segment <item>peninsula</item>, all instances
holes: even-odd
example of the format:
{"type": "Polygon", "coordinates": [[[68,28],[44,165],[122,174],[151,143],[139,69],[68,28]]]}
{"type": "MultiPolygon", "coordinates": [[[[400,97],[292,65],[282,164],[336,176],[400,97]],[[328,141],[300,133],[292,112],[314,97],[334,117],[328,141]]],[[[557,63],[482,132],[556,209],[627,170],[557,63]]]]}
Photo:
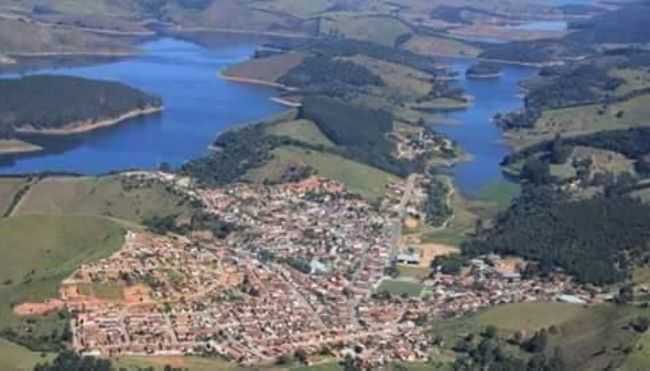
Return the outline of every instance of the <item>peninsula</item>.
{"type": "MultiPolygon", "coordinates": [[[[43,135],[66,135],[79,134],[118,124],[126,120],[140,116],[160,112],[163,108],[161,99],[120,83],[85,79],[74,77],[46,75],[24,77],[19,79],[6,79],[0,81],[0,88],[3,98],[0,102],[0,135],[7,144],[10,140],[16,143],[18,139],[29,142],[24,136],[43,135]]],[[[7,146],[3,154],[23,152],[10,150],[15,146],[7,146]]]]}

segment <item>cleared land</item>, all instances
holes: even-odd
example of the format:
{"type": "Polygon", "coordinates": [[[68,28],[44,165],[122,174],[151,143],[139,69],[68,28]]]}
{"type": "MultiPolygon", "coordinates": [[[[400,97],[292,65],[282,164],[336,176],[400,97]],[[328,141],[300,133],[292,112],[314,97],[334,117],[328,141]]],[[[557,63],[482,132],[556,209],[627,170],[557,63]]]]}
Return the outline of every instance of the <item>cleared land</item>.
{"type": "Polygon", "coordinates": [[[481,189],[479,193],[478,198],[483,201],[494,204],[497,209],[501,210],[507,208],[511,204],[512,200],[520,194],[521,190],[521,186],[519,184],[512,182],[504,181],[497,182],[488,184],[481,189]]]}
{"type": "Polygon", "coordinates": [[[314,145],[320,145],[328,147],[334,147],[335,145],[332,141],[327,138],[313,121],[301,119],[302,120],[289,121],[285,121],[269,126],[266,130],[268,134],[279,136],[285,136],[304,143],[314,145]]]}
{"type": "Polygon", "coordinates": [[[302,63],[305,57],[303,53],[288,53],[264,58],[254,59],[232,66],[223,71],[223,76],[230,78],[244,79],[261,82],[275,83],[280,78],[285,75],[288,71],[302,63]]]}
{"type": "Polygon", "coordinates": [[[367,199],[376,200],[385,193],[387,183],[399,181],[399,178],[378,169],[332,154],[304,149],[292,146],[278,147],[272,153],[273,159],[260,168],[254,169],[247,174],[246,178],[257,181],[274,180],[280,179],[288,168],[298,166],[308,166],[316,170],[319,175],[344,183],[351,192],[359,194],[367,199]]]}
{"type": "Polygon", "coordinates": [[[32,187],[16,210],[15,215],[45,214],[54,215],[95,215],[111,217],[138,223],[153,216],[161,216],[190,213],[190,206],[186,201],[173,193],[161,183],[153,181],[147,185],[132,187],[128,187],[121,176],[71,178],[65,177],[44,179],[32,187]]]}
{"type": "Polygon", "coordinates": [[[270,1],[260,2],[255,4],[255,6],[264,9],[266,9],[278,12],[282,12],[301,17],[306,17],[313,16],[325,11],[337,3],[333,0],[311,0],[307,1],[301,0],[272,0],[270,1]]]}
{"type": "Polygon", "coordinates": [[[107,219],[91,217],[53,216],[21,216],[0,220],[0,248],[3,258],[0,262],[0,295],[3,299],[0,308],[0,329],[10,328],[25,342],[38,346],[53,333],[62,334],[68,320],[55,314],[43,317],[26,319],[15,316],[13,310],[14,305],[26,302],[41,302],[47,299],[58,297],[58,289],[61,281],[69,276],[81,264],[106,257],[119,249],[123,243],[124,231],[122,227],[107,219]]]}
{"type": "Polygon", "coordinates": [[[626,82],[618,87],[614,94],[619,95],[623,95],[642,89],[650,88],[650,70],[638,69],[629,69],[614,69],[608,74],[613,77],[617,77],[622,79],[626,82]]]}
{"type": "Polygon", "coordinates": [[[479,323],[484,326],[493,325],[502,330],[515,332],[521,330],[531,333],[540,329],[549,327],[553,325],[557,326],[575,319],[589,311],[589,309],[579,305],[550,302],[546,303],[531,302],[533,303],[527,303],[509,304],[496,307],[479,314],[478,319],[479,323]]]}
{"type": "Polygon", "coordinates": [[[404,45],[403,47],[408,50],[419,54],[428,55],[459,56],[476,57],[481,53],[481,49],[467,44],[457,40],[447,38],[426,36],[415,36],[404,45]]]}
{"type": "Polygon", "coordinates": [[[339,13],[329,13],[322,18],[321,27],[321,34],[329,35],[330,34],[336,35],[337,34],[350,38],[369,41],[389,46],[394,46],[398,38],[403,35],[410,33],[411,29],[407,24],[397,18],[381,15],[360,15],[360,13],[351,13],[341,12],[339,13]]]}
{"type": "Polygon", "coordinates": [[[416,297],[421,295],[423,290],[423,286],[416,282],[411,281],[403,280],[384,279],[381,283],[377,289],[377,292],[386,292],[392,295],[400,296],[404,295],[412,297],[416,297]]]}
{"type": "Polygon", "coordinates": [[[387,87],[393,91],[389,93],[412,97],[419,97],[427,95],[432,90],[431,75],[409,67],[376,59],[361,55],[358,55],[353,57],[344,59],[355,63],[365,67],[382,78],[387,86],[379,88],[385,95],[387,87]]]}
{"type": "Polygon", "coordinates": [[[558,132],[566,137],[609,130],[614,130],[646,126],[650,125],[650,95],[644,95],[619,103],[613,104],[605,109],[600,105],[589,105],[545,111],[542,116],[535,124],[533,129],[508,132],[508,140],[516,147],[521,148],[545,140],[552,139],[558,132]]]}

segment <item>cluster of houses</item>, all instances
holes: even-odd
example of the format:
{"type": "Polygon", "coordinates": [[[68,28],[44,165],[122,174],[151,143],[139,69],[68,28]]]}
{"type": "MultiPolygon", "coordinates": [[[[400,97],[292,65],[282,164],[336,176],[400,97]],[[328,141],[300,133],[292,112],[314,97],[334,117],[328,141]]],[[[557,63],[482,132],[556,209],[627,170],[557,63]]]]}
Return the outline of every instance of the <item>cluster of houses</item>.
{"type": "Polygon", "coordinates": [[[590,297],[566,277],[558,274],[546,281],[524,279],[519,275],[520,265],[502,261],[495,256],[477,259],[459,275],[447,275],[437,272],[423,282],[424,294],[413,298],[375,294],[387,266],[391,264],[391,237],[385,226],[391,223],[364,201],[347,193],[339,183],[315,177],[298,183],[268,186],[242,184],[198,191],[206,211],[216,218],[236,225],[237,229],[224,238],[198,241],[175,235],[159,236],[146,232],[128,233],[123,248],[110,257],[82,267],[62,285],[61,297],[72,314],[73,345],[78,352],[110,356],[123,355],[176,355],[214,353],[243,364],[271,364],[283,356],[326,354],[342,357],[351,351],[367,366],[398,360],[424,360],[431,351],[431,336],[421,324],[429,318],[461,315],[491,305],[520,301],[553,299],[568,293],[588,301],[590,297]],[[120,297],[104,298],[80,287],[121,287],[123,293],[120,297]]]}

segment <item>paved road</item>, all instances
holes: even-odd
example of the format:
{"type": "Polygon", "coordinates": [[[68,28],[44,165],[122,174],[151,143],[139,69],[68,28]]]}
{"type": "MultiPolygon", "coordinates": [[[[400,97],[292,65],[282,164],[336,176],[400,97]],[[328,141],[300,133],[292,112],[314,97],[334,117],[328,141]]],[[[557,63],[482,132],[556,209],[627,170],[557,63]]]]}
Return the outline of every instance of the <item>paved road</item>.
{"type": "Polygon", "coordinates": [[[400,242],[402,238],[402,228],[404,220],[406,216],[406,208],[413,195],[415,184],[416,175],[412,174],[407,178],[404,192],[398,208],[398,217],[393,221],[393,225],[389,227],[390,229],[392,251],[391,255],[395,256],[399,254],[401,249],[400,246],[400,242]]]}

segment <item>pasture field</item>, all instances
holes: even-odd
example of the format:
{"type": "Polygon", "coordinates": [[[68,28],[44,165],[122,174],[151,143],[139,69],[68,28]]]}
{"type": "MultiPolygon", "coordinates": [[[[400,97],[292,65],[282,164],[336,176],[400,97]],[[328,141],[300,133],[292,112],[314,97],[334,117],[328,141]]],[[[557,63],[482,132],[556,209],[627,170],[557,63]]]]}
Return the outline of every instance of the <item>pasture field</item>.
{"type": "Polygon", "coordinates": [[[19,191],[28,184],[28,180],[25,178],[0,178],[0,217],[4,215],[11,206],[14,201],[14,198],[19,191]]]}
{"type": "Polygon", "coordinates": [[[300,0],[273,0],[270,1],[255,3],[255,6],[261,8],[279,12],[283,12],[289,14],[300,17],[308,17],[316,15],[325,11],[336,3],[334,0],[312,0],[308,1],[300,0]]]}
{"type": "Polygon", "coordinates": [[[646,126],[650,125],[648,118],[650,114],[650,95],[643,95],[622,102],[613,104],[604,110],[602,105],[587,105],[583,106],[544,111],[541,118],[536,122],[533,129],[518,130],[508,133],[509,142],[518,149],[545,140],[553,139],[556,134],[561,134],[565,137],[592,133],[602,131],[623,129],[646,126]]]}
{"type": "Polygon", "coordinates": [[[417,297],[421,295],[423,290],[423,286],[419,283],[408,280],[392,279],[384,279],[379,286],[376,291],[379,292],[386,292],[392,295],[399,295],[397,296],[406,295],[412,297],[417,297]]]}
{"type": "Polygon", "coordinates": [[[323,134],[316,124],[312,121],[302,119],[300,120],[279,122],[279,123],[268,126],[266,129],[267,134],[279,136],[285,136],[304,143],[319,146],[334,147],[335,145],[328,137],[323,134]]]}
{"type": "Polygon", "coordinates": [[[124,229],[110,220],[94,217],[32,215],[14,217],[0,220],[0,248],[3,258],[0,262],[0,294],[3,298],[3,303],[0,309],[0,328],[15,319],[11,313],[11,304],[27,301],[40,301],[58,296],[58,288],[61,281],[72,273],[79,265],[104,258],[116,251],[123,245],[124,229]]]}
{"type": "Polygon", "coordinates": [[[0,369],[4,371],[23,371],[32,370],[36,364],[46,362],[51,360],[55,357],[51,354],[46,354],[42,358],[41,353],[33,352],[23,347],[0,338],[0,369]]]}
{"type": "Polygon", "coordinates": [[[500,181],[498,182],[490,183],[482,188],[479,193],[478,198],[483,201],[495,204],[496,207],[500,210],[507,208],[511,204],[512,200],[518,196],[521,192],[521,186],[517,183],[505,181],[500,181]]]}
{"type": "Polygon", "coordinates": [[[93,177],[71,178],[67,177],[47,178],[34,185],[26,195],[15,211],[15,215],[32,215],[36,214],[55,215],[79,215],[104,216],[139,223],[155,215],[160,216],[179,214],[188,214],[192,211],[189,203],[181,197],[170,192],[163,184],[156,182],[134,188],[126,186],[121,176],[107,176],[103,177],[93,177]]]}
{"type": "Polygon", "coordinates": [[[370,166],[329,153],[308,150],[292,146],[277,147],[272,153],[273,159],[260,168],[254,169],[246,175],[247,179],[261,182],[267,179],[274,180],[279,179],[288,167],[298,165],[306,165],[316,170],[317,174],[344,183],[350,192],[358,194],[370,200],[375,200],[384,195],[387,183],[399,181],[398,177],[370,166]]]}
{"type": "MultiPolygon", "coordinates": [[[[509,304],[486,309],[476,314],[456,319],[434,321],[431,328],[431,335],[442,338],[447,346],[451,347],[468,334],[478,334],[490,325],[497,326],[499,338],[508,339],[515,331],[524,330],[529,337],[534,331],[544,328],[548,330],[552,325],[556,328],[556,333],[549,333],[549,343],[546,349],[547,356],[552,356],[558,348],[567,365],[567,369],[576,370],[601,370],[613,365],[627,364],[625,349],[633,346],[639,341],[645,341],[638,333],[625,327],[632,320],[643,314],[646,310],[630,305],[603,304],[591,306],[585,306],[548,302],[509,304]]],[[[631,358],[632,366],[640,364],[644,365],[648,364],[643,352],[639,352],[637,359],[631,358]]],[[[630,371],[639,369],[637,368],[622,368],[630,371]]],[[[515,347],[511,351],[518,351],[515,347]]]]}
{"type": "Polygon", "coordinates": [[[625,69],[615,69],[609,72],[610,76],[623,79],[626,82],[616,89],[615,94],[621,96],[631,92],[650,87],[650,71],[641,69],[623,68],[625,69]]]}
{"type": "Polygon", "coordinates": [[[386,86],[378,89],[385,94],[387,88],[391,90],[392,94],[405,95],[414,98],[425,96],[431,91],[432,87],[430,80],[432,76],[426,73],[407,66],[400,65],[361,55],[356,56],[343,59],[365,67],[382,78],[386,86]]]}
{"type": "Polygon", "coordinates": [[[476,57],[481,53],[481,49],[462,42],[461,41],[448,38],[427,36],[419,36],[419,35],[410,39],[403,47],[407,50],[420,54],[434,56],[457,56],[476,57]]]}
{"type": "Polygon", "coordinates": [[[510,304],[495,307],[478,314],[478,323],[484,326],[493,325],[499,329],[511,332],[522,330],[531,333],[540,329],[549,327],[553,325],[557,326],[575,319],[589,312],[589,309],[579,305],[551,302],[531,302],[527,303],[510,304]]]}
{"type": "Polygon", "coordinates": [[[287,53],[263,58],[253,59],[231,66],[222,72],[223,76],[227,78],[231,78],[263,82],[274,83],[293,68],[299,65],[303,62],[305,55],[301,53],[287,53]]]}
{"type": "Polygon", "coordinates": [[[47,339],[55,334],[60,337],[68,321],[66,317],[55,313],[43,317],[33,318],[17,317],[12,310],[14,305],[26,302],[41,302],[45,300],[58,297],[58,289],[61,281],[70,276],[79,265],[104,258],[116,251],[122,246],[124,238],[124,229],[111,220],[96,217],[31,215],[7,218],[0,220],[0,248],[3,258],[0,262],[0,296],[2,300],[0,307],[0,330],[11,329],[24,344],[51,349],[47,339]]]}
{"type": "Polygon", "coordinates": [[[321,34],[341,34],[349,38],[369,41],[392,47],[400,36],[410,33],[411,29],[407,24],[393,17],[372,14],[339,12],[341,13],[329,13],[322,18],[321,29],[321,34]]]}

